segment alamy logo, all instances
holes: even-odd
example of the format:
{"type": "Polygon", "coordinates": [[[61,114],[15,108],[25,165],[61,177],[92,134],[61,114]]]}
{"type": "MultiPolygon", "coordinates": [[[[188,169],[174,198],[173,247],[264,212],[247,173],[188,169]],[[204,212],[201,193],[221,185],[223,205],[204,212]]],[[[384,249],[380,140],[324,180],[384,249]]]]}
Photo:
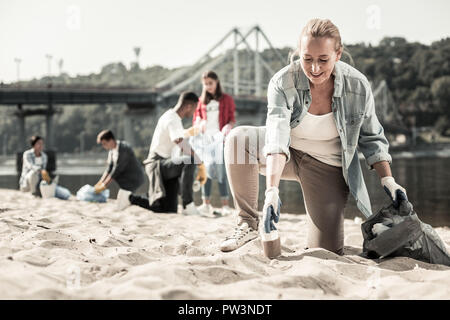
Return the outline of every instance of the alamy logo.
{"type": "Polygon", "coordinates": [[[66,285],[69,290],[73,290],[80,289],[81,272],[79,267],[77,266],[70,266],[66,271],[67,278],[66,281],[66,285]]]}
{"type": "Polygon", "coordinates": [[[381,28],[381,10],[379,6],[377,5],[371,5],[367,7],[366,12],[368,16],[366,23],[367,28],[371,30],[380,30],[381,28]]]}
{"type": "Polygon", "coordinates": [[[381,288],[381,278],[380,269],[376,267],[369,267],[367,271],[368,272],[368,276],[366,280],[366,286],[368,290],[368,298],[373,298],[377,299],[381,288]]]}
{"type": "Polygon", "coordinates": [[[69,30],[73,31],[80,30],[81,28],[81,11],[79,6],[73,5],[71,5],[67,7],[66,12],[67,15],[66,26],[69,30]]]}

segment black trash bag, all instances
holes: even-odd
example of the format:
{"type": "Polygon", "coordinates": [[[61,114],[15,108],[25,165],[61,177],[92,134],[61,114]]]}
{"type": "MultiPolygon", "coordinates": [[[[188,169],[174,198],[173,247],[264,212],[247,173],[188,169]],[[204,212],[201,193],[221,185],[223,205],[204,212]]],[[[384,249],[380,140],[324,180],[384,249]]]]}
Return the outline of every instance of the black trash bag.
{"type": "Polygon", "coordinates": [[[436,232],[431,226],[420,221],[410,202],[405,197],[399,204],[398,209],[392,204],[369,217],[361,226],[363,236],[364,240],[363,245],[363,254],[368,258],[374,259],[378,258],[402,256],[411,258],[429,263],[450,266],[450,256],[446,249],[445,245],[436,232]]]}

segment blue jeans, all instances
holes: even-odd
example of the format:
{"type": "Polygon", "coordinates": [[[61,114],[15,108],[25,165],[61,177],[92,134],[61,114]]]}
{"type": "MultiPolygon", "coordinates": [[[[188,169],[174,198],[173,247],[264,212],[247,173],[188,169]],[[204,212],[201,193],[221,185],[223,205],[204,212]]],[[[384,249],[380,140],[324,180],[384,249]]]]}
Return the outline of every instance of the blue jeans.
{"type": "MultiPolygon", "coordinates": [[[[208,178],[207,182],[202,186],[202,198],[205,200],[210,200],[212,184],[212,180],[208,178]]],[[[220,195],[222,200],[228,200],[228,191],[227,180],[225,177],[222,182],[218,181],[220,195]]]]}
{"type": "Polygon", "coordinates": [[[61,186],[57,185],[55,189],[55,197],[62,200],[67,200],[71,195],[70,191],[68,189],[61,186]]]}

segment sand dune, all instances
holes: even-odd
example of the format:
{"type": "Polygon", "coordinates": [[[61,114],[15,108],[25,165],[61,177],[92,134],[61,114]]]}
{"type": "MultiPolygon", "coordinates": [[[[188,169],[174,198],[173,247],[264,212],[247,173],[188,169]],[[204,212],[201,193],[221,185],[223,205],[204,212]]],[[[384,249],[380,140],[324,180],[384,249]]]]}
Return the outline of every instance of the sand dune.
{"type": "MultiPolygon", "coordinates": [[[[187,217],[176,214],[155,214],[134,206],[117,213],[114,199],[105,204],[93,204],[75,200],[63,201],[56,199],[43,200],[12,190],[0,189],[0,299],[450,299],[450,268],[440,265],[433,265],[406,258],[396,258],[379,261],[360,258],[362,239],[360,225],[351,220],[345,220],[345,256],[339,256],[322,249],[303,250],[306,237],[306,220],[304,215],[283,214],[279,226],[284,254],[276,260],[269,260],[262,255],[260,242],[254,241],[231,253],[223,253],[218,250],[219,244],[235,225],[235,217],[208,218],[204,217],[187,217]]],[[[435,229],[446,243],[450,246],[450,229],[446,227],[435,229]]]]}

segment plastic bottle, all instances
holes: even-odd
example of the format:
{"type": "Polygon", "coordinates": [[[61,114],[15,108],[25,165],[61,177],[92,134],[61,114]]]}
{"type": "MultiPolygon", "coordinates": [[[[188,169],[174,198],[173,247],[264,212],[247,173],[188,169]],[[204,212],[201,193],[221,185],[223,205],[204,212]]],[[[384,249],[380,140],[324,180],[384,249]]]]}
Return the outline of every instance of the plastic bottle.
{"type": "Polygon", "coordinates": [[[194,192],[198,192],[201,188],[201,183],[199,182],[201,181],[195,180],[193,184],[193,190],[194,192]]]}
{"type": "Polygon", "coordinates": [[[282,254],[281,253],[281,244],[279,235],[277,230],[274,230],[269,233],[264,232],[264,228],[261,228],[260,233],[262,246],[264,255],[269,258],[272,259],[277,257],[282,254]]]}

